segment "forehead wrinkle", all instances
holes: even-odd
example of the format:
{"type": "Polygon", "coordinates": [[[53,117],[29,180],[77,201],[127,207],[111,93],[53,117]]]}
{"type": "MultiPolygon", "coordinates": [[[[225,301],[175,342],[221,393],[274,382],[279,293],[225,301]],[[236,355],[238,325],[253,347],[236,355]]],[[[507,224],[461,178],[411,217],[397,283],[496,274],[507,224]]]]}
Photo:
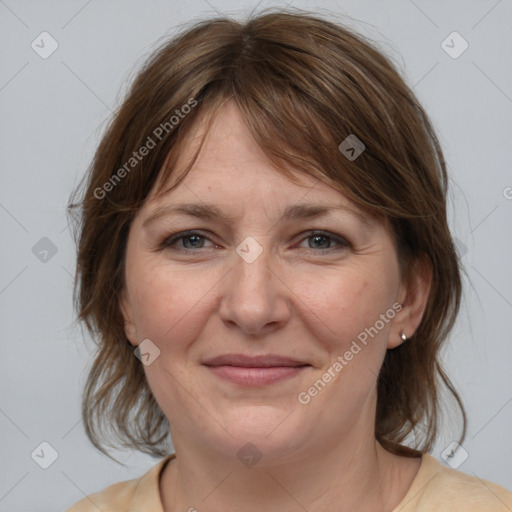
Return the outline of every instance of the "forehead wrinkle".
{"type": "MultiPolygon", "coordinates": [[[[186,203],[177,203],[177,204],[161,206],[155,209],[151,215],[144,220],[143,227],[147,227],[151,223],[164,216],[175,215],[183,215],[210,221],[216,221],[229,226],[234,224],[235,217],[225,212],[215,205],[208,204],[186,203]]],[[[355,216],[370,228],[373,225],[365,215],[354,209],[343,205],[339,205],[316,203],[310,204],[300,204],[287,207],[281,216],[279,222],[303,219],[309,219],[316,218],[327,215],[332,212],[338,211],[347,212],[355,216]]]]}

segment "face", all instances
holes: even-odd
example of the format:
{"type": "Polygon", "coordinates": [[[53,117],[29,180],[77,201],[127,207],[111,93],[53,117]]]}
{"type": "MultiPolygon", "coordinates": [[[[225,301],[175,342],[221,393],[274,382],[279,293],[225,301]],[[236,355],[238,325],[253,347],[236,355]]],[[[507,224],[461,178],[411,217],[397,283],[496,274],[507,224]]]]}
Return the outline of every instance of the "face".
{"type": "MultiPolygon", "coordinates": [[[[153,191],[131,224],[126,255],[126,287],[122,301],[126,335],[134,347],[146,339],[161,352],[144,368],[152,393],[169,420],[174,446],[187,442],[223,453],[235,453],[249,441],[270,458],[290,459],[310,450],[327,449],[332,440],[372,434],[376,400],[376,378],[387,349],[399,345],[401,330],[411,336],[421,317],[401,280],[397,257],[390,232],[383,223],[364,215],[340,192],[312,177],[302,175],[297,185],[274,169],[247,130],[235,105],[227,102],[218,115],[201,154],[184,181],[167,195],[157,199],[153,191]],[[208,218],[208,207],[218,210],[208,218]],[[182,211],[170,211],[179,205],[182,211]]],[[[202,129],[200,123],[178,165],[188,162],[202,129]]]]}

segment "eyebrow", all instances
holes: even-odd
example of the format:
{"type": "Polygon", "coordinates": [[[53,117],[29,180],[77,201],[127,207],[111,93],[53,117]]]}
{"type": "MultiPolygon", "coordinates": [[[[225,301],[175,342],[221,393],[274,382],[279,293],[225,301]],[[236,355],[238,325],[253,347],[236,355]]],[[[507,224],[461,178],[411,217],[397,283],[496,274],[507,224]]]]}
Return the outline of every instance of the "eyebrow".
{"type": "MultiPolygon", "coordinates": [[[[178,204],[162,206],[155,209],[152,214],[145,219],[142,226],[145,228],[163,216],[176,215],[184,215],[205,220],[214,220],[229,225],[233,223],[234,218],[213,205],[205,204],[183,203],[178,204]]],[[[301,204],[287,207],[280,219],[280,222],[299,219],[309,219],[324,216],[334,211],[341,211],[351,213],[369,227],[373,226],[368,217],[358,211],[348,207],[341,205],[309,204],[301,204]]]]}

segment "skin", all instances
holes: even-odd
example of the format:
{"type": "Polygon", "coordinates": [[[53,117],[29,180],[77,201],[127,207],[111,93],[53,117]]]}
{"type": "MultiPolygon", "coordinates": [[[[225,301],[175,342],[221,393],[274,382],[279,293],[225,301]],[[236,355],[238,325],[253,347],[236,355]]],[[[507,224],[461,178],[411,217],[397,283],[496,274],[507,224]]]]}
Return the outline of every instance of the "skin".
{"type": "MultiPolygon", "coordinates": [[[[366,216],[366,223],[357,216],[357,208],[340,192],[313,177],[301,175],[301,185],[293,183],[275,169],[253,139],[235,104],[229,100],[219,112],[199,157],[182,184],[160,199],[152,191],[130,227],[126,259],[126,286],[121,302],[127,338],[135,346],[148,338],[160,349],[160,356],[144,368],[152,392],[169,421],[177,458],[167,464],[160,478],[160,493],[165,512],[184,511],[193,507],[201,511],[233,510],[312,511],[392,510],[405,495],[419,469],[420,460],[391,455],[376,442],[373,429],[376,406],[376,378],[387,350],[401,344],[400,333],[412,336],[422,318],[430,285],[429,271],[418,272],[409,283],[402,282],[395,247],[386,224],[366,216]],[[241,353],[249,355],[276,354],[302,360],[311,365],[293,378],[258,387],[243,387],[220,379],[201,363],[207,358],[228,353],[241,353]],[[298,402],[298,393],[308,390],[366,328],[371,326],[397,302],[403,307],[307,405],[298,402]],[[179,203],[213,204],[234,218],[231,224],[176,215],[163,216],[143,228],[143,223],[157,207],[179,203]],[[297,204],[319,203],[346,207],[314,219],[279,220],[285,208],[297,204]],[[235,251],[247,236],[255,239],[264,251],[250,264],[235,251]],[[240,462],[236,453],[250,441],[263,456],[251,469],[240,462]],[[170,235],[187,230],[198,230],[203,238],[180,239],[172,246],[156,249],[170,235]],[[311,230],[322,230],[332,237],[316,239],[311,230]],[[351,244],[337,243],[336,236],[351,244]]],[[[199,139],[204,125],[199,123],[177,165],[186,165],[199,139]]]]}

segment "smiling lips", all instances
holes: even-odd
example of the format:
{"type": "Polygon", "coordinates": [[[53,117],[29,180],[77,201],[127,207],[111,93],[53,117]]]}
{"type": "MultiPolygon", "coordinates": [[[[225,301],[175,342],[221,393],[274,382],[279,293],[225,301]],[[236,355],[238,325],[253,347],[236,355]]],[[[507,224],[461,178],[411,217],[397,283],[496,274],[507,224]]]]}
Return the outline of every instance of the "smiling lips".
{"type": "Polygon", "coordinates": [[[227,354],[206,360],[203,364],[218,377],[240,385],[251,386],[256,386],[269,384],[295,376],[311,365],[294,359],[273,355],[252,357],[241,354],[227,354]]]}

